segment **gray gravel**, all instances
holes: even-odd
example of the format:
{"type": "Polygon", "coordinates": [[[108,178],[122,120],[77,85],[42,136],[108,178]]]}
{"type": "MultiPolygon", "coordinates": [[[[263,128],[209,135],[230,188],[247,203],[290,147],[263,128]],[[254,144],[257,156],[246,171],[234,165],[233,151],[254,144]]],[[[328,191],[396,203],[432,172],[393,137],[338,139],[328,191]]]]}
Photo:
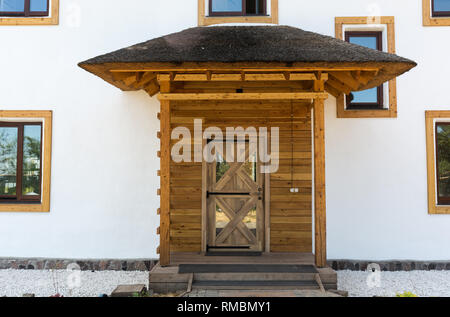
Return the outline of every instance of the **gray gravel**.
{"type": "Polygon", "coordinates": [[[400,272],[380,272],[379,287],[375,287],[369,288],[367,284],[367,278],[369,273],[365,272],[345,271],[338,271],[338,288],[349,292],[349,296],[364,297],[382,296],[387,297],[395,296],[399,293],[410,292],[420,297],[450,297],[450,271],[422,271],[400,272]]]}
{"type": "MultiPolygon", "coordinates": [[[[110,294],[118,284],[143,284],[148,285],[148,272],[134,272],[104,271],[92,272],[86,271],[80,272],[80,286],[71,290],[68,286],[68,277],[73,273],[65,270],[52,271],[44,270],[0,270],[0,297],[5,296],[11,297],[31,293],[41,297],[47,297],[58,293],[67,297],[97,297],[101,294],[110,294]]],[[[450,271],[423,271],[401,272],[380,272],[380,287],[369,288],[367,284],[368,272],[338,271],[338,289],[348,291],[350,296],[368,297],[377,296],[394,296],[398,293],[411,292],[422,297],[433,297],[450,296],[450,271]]]]}
{"type": "Polygon", "coordinates": [[[0,297],[4,296],[13,297],[21,296],[24,294],[34,294],[38,297],[48,297],[58,293],[66,297],[97,297],[102,294],[110,294],[120,284],[143,284],[148,285],[148,272],[131,272],[109,271],[100,271],[96,272],[84,271],[80,272],[80,287],[76,287],[70,290],[69,286],[68,278],[73,277],[69,280],[76,282],[77,278],[72,272],[64,270],[51,271],[45,270],[0,270],[0,297]]]}

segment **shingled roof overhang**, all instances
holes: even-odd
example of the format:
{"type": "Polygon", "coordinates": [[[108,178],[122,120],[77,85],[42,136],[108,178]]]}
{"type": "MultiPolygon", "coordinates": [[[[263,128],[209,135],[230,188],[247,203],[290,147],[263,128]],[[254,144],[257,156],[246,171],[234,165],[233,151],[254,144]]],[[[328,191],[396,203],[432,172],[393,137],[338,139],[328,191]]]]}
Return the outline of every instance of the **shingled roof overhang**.
{"type": "MultiPolygon", "coordinates": [[[[392,54],[386,53],[356,45],[331,37],[286,26],[220,26],[218,27],[196,27],[147,41],[81,62],[79,66],[123,90],[138,90],[143,88],[130,81],[123,81],[117,74],[129,72],[153,72],[153,74],[178,71],[188,73],[208,72],[277,71],[290,71],[305,72],[318,71],[355,76],[355,72],[364,72],[367,78],[351,89],[357,91],[375,87],[408,71],[417,65],[414,61],[392,54]]],[[[344,86],[341,90],[338,84],[334,88],[345,92],[344,86]]]]}

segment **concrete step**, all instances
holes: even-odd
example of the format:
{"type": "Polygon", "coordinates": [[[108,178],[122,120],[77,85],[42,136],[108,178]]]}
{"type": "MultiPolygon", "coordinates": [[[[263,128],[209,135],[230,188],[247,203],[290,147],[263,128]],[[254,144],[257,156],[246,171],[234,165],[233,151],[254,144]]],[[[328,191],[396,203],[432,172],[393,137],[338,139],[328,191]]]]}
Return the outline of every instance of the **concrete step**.
{"type": "Polygon", "coordinates": [[[191,289],[205,289],[228,290],[316,290],[321,289],[315,281],[285,280],[278,281],[274,280],[268,281],[256,281],[231,280],[227,281],[194,281],[191,289]]]}

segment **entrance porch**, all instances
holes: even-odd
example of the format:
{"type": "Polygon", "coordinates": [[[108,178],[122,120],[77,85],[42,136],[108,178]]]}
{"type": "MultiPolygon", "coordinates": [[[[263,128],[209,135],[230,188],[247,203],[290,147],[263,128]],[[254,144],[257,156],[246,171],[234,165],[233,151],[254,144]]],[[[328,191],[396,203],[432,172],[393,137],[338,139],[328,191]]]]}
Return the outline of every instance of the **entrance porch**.
{"type": "Polygon", "coordinates": [[[317,268],[317,272],[312,272],[307,268],[315,265],[314,255],[310,253],[265,253],[261,256],[205,256],[199,253],[187,252],[171,253],[171,266],[162,267],[159,263],[151,270],[149,287],[158,293],[171,293],[190,290],[201,289],[256,290],[317,290],[321,291],[330,290],[337,290],[337,273],[329,267],[317,268]],[[182,264],[209,265],[218,263],[222,266],[231,265],[252,265],[258,271],[258,266],[267,265],[274,266],[266,272],[232,272],[235,267],[231,266],[230,272],[194,273],[178,273],[182,264]],[[289,265],[299,266],[298,272],[286,272],[285,268],[289,265]]]}
{"type": "Polygon", "coordinates": [[[160,120],[160,169],[157,174],[160,178],[160,207],[156,211],[160,217],[158,254],[161,262],[150,272],[150,284],[155,290],[170,291],[195,287],[250,288],[336,288],[336,273],[327,267],[325,155],[325,101],[330,95],[340,99],[345,94],[375,87],[402,74],[417,65],[412,61],[393,55],[351,44],[340,40],[290,27],[220,27],[194,28],[143,43],[83,62],[80,66],[125,91],[144,89],[150,96],[158,95],[161,107],[158,116],[160,120]],[[222,187],[217,177],[206,177],[212,171],[203,160],[176,162],[172,159],[172,148],[179,139],[173,140],[172,132],[179,127],[191,135],[186,142],[201,147],[188,155],[192,158],[201,153],[205,138],[196,139],[194,123],[198,118],[202,123],[201,133],[210,127],[224,131],[229,127],[279,129],[278,150],[279,167],[263,181],[238,175],[242,165],[228,168],[236,174],[230,176],[240,180],[222,187]],[[211,247],[233,249],[247,247],[258,251],[260,256],[207,256],[211,247]],[[242,202],[224,204],[224,200],[210,199],[212,193],[218,196],[234,195],[251,197],[258,207],[242,202]],[[245,219],[250,210],[256,210],[256,227],[246,227],[245,219]],[[225,221],[218,227],[217,209],[225,210],[230,224],[225,221]],[[182,269],[185,263],[200,267],[184,274],[182,269]],[[246,179],[248,187],[244,188],[238,184],[246,179]],[[200,269],[209,264],[207,273],[200,269]]]}

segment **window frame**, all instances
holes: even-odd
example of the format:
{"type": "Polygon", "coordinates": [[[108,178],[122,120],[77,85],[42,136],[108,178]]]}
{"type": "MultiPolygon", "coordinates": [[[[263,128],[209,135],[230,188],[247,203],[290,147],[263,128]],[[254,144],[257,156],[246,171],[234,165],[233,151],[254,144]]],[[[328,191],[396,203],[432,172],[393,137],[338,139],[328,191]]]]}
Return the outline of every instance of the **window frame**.
{"type": "Polygon", "coordinates": [[[218,24],[233,23],[257,23],[278,24],[278,0],[265,0],[265,9],[266,15],[244,15],[246,16],[238,15],[214,15],[212,16],[208,14],[210,9],[206,10],[206,1],[210,4],[210,0],[198,0],[198,26],[206,26],[218,24]],[[269,6],[268,1],[270,1],[270,14],[268,11],[269,6]]]}
{"type": "MultiPolygon", "coordinates": [[[[0,199],[0,212],[50,212],[50,192],[51,170],[52,135],[52,111],[45,110],[41,111],[36,110],[30,111],[0,110],[0,120],[4,126],[5,125],[10,124],[11,126],[41,124],[41,151],[40,174],[40,179],[41,187],[39,200],[35,199],[25,199],[21,201],[14,200],[0,199]]],[[[15,188],[19,188],[18,184],[15,188]]],[[[20,192],[22,189],[20,185],[20,192]]]]}
{"type": "Polygon", "coordinates": [[[450,26],[450,12],[448,12],[448,15],[444,15],[441,13],[447,13],[444,11],[440,12],[434,10],[434,0],[422,0],[423,27],[424,26],[428,27],[433,26],[450,26]]]}
{"type": "Polygon", "coordinates": [[[242,0],[242,11],[238,12],[239,11],[234,11],[228,12],[224,11],[214,12],[212,9],[212,5],[214,0],[208,0],[209,8],[209,17],[217,17],[217,16],[221,17],[232,16],[247,17],[252,16],[250,17],[259,16],[266,16],[267,14],[267,1],[269,0],[260,0],[258,1],[263,1],[263,13],[259,14],[247,14],[246,9],[246,0],[242,0]]]}
{"type": "MultiPolygon", "coordinates": [[[[336,99],[336,104],[337,118],[397,118],[397,83],[396,79],[393,79],[388,82],[388,100],[385,99],[383,94],[383,103],[388,103],[389,108],[377,109],[346,109],[346,99],[344,94],[339,95],[336,99]]],[[[386,51],[392,54],[396,54],[395,41],[395,18],[392,16],[381,16],[369,17],[335,17],[335,37],[342,40],[345,40],[344,33],[344,26],[355,26],[367,27],[367,31],[370,31],[370,25],[384,25],[386,32],[387,44],[386,51]]]]}
{"type": "Polygon", "coordinates": [[[47,10],[45,11],[31,11],[31,0],[24,0],[24,11],[11,12],[7,11],[0,11],[0,17],[45,17],[49,16],[50,12],[50,0],[47,0],[47,10]]]}
{"type": "Polygon", "coordinates": [[[44,12],[31,12],[27,11],[27,7],[29,10],[30,0],[25,0],[25,8],[24,12],[3,12],[4,15],[0,14],[0,25],[12,25],[16,26],[21,25],[59,25],[59,4],[60,0],[48,0],[47,10],[48,9],[44,16],[44,12]]]}
{"type": "MultiPolygon", "coordinates": [[[[353,103],[350,99],[350,95],[346,95],[346,110],[384,110],[384,85],[377,87],[377,103],[353,103]]],[[[377,48],[379,51],[383,51],[383,35],[382,31],[346,31],[344,33],[345,41],[349,42],[350,37],[375,37],[377,42],[377,48]]]]}
{"type": "Polygon", "coordinates": [[[427,160],[427,176],[428,198],[428,212],[430,215],[439,214],[450,214],[450,200],[448,205],[441,204],[439,203],[437,182],[438,178],[437,155],[437,135],[436,131],[437,123],[446,123],[450,124],[450,111],[444,110],[438,111],[425,111],[426,140],[427,160]]]}
{"type": "Polygon", "coordinates": [[[0,204],[11,203],[16,203],[20,204],[27,203],[40,203],[42,195],[42,150],[43,122],[34,122],[22,121],[18,122],[6,121],[0,121],[0,128],[7,127],[13,127],[18,129],[17,146],[16,189],[16,195],[10,195],[8,196],[0,194],[0,204]],[[41,127],[40,157],[39,170],[39,182],[41,185],[40,194],[33,197],[23,196],[22,192],[23,190],[23,176],[24,140],[24,126],[35,126],[37,125],[41,127]]]}

